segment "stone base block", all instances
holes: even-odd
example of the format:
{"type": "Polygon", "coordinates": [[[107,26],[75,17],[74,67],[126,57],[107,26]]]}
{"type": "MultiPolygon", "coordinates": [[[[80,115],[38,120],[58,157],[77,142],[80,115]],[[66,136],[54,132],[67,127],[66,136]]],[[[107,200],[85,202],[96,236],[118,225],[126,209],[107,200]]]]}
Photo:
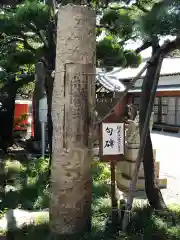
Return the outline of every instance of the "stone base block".
{"type": "MultiPolygon", "coordinates": [[[[125,145],[125,154],[124,155],[127,160],[135,162],[138,154],[139,149],[127,148],[125,145]]],[[[156,160],[156,149],[153,149],[153,152],[154,160],[156,160]]]]}
{"type": "MultiPolygon", "coordinates": [[[[135,166],[135,162],[125,161],[121,162],[118,162],[117,165],[116,169],[117,175],[117,176],[121,174],[123,174],[130,178],[132,178],[134,171],[135,166]]],[[[156,178],[160,177],[159,176],[160,163],[159,162],[155,162],[155,168],[156,178]]],[[[143,163],[141,163],[139,174],[139,178],[144,178],[144,172],[143,163]]]]}
{"type": "MultiPolygon", "coordinates": [[[[129,187],[131,183],[131,179],[129,179],[121,175],[122,176],[119,176],[116,180],[117,186],[119,189],[119,190],[127,192],[129,191],[129,187]]],[[[145,189],[145,183],[144,179],[138,179],[136,186],[136,191],[144,191],[145,189]]],[[[163,179],[157,179],[158,184],[160,188],[160,189],[164,189],[167,188],[167,179],[165,178],[163,179]]]]}

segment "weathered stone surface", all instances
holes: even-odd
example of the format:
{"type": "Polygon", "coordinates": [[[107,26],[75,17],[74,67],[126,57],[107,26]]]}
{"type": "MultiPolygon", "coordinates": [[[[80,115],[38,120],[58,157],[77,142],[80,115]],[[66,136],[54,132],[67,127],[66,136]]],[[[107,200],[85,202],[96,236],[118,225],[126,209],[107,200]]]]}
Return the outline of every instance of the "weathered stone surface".
{"type": "MultiPolygon", "coordinates": [[[[128,148],[126,145],[125,148],[125,157],[127,160],[135,162],[136,161],[139,149],[137,148],[128,148]]],[[[154,148],[153,151],[154,160],[156,160],[156,151],[154,148]]]]}
{"type": "MultiPolygon", "coordinates": [[[[131,179],[129,179],[121,175],[117,178],[116,179],[117,186],[120,190],[124,191],[122,190],[126,191],[129,191],[130,186],[131,182],[131,179]]],[[[138,179],[136,186],[136,191],[145,190],[145,180],[143,179],[138,179]]],[[[167,188],[167,179],[165,178],[163,179],[157,179],[157,182],[161,190],[162,189],[167,188]]]]}
{"type": "Polygon", "coordinates": [[[127,131],[126,132],[126,146],[129,148],[134,148],[138,149],[140,144],[139,126],[139,123],[136,121],[133,121],[129,122],[127,131]]]}
{"type": "Polygon", "coordinates": [[[89,130],[91,123],[90,116],[93,110],[95,99],[95,65],[96,35],[95,31],[96,27],[96,17],[94,12],[86,6],[69,4],[59,9],[57,29],[56,69],[53,92],[52,109],[53,133],[53,148],[52,152],[51,185],[50,208],[51,229],[53,233],[61,235],[72,234],[86,231],[90,221],[91,213],[91,187],[92,183],[91,176],[91,163],[92,157],[89,148],[91,134],[89,130]]]}
{"type": "MultiPolygon", "coordinates": [[[[138,114],[135,119],[136,120],[130,120],[128,126],[128,127],[126,131],[126,144],[127,148],[136,149],[138,149],[140,145],[140,141],[139,126],[139,114],[138,114]]],[[[153,112],[150,120],[150,131],[152,131],[153,119],[153,112]]]]}
{"type": "MultiPolygon", "coordinates": [[[[118,162],[117,165],[117,178],[121,173],[129,177],[130,178],[132,178],[134,171],[135,166],[135,162],[125,161],[121,162],[118,162]]],[[[140,178],[144,178],[144,174],[143,163],[141,163],[141,164],[138,176],[140,178]]],[[[155,169],[156,177],[159,177],[159,162],[155,162],[155,169]]]]}

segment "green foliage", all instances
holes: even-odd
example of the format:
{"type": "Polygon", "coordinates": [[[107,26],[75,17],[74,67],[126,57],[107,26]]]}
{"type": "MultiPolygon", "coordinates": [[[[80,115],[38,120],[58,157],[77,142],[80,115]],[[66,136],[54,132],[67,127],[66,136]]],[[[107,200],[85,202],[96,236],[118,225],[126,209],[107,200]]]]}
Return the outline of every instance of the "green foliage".
{"type": "Polygon", "coordinates": [[[25,113],[19,116],[19,117],[14,120],[14,128],[18,126],[21,127],[25,127],[25,125],[23,125],[25,124],[21,125],[24,120],[27,120],[28,116],[28,115],[29,114],[25,113]]]}
{"type": "Polygon", "coordinates": [[[15,138],[20,136],[24,134],[24,131],[27,131],[28,125],[28,123],[23,123],[24,120],[27,120],[28,116],[28,114],[24,113],[26,114],[23,114],[17,118],[15,120],[14,118],[14,123],[12,136],[15,141],[15,138]],[[15,128],[18,128],[19,129],[17,132],[15,128]]]}
{"type": "Polygon", "coordinates": [[[96,182],[104,182],[110,180],[111,175],[110,171],[109,164],[107,164],[99,162],[93,162],[92,165],[92,169],[93,181],[96,182]]]}
{"type": "Polygon", "coordinates": [[[128,13],[128,11],[122,10],[118,10],[120,11],[108,9],[104,12],[103,16],[100,21],[100,24],[105,27],[106,31],[107,31],[111,34],[115,35],[121,38],[125,38],[127,39],[131,36],[133,29],[133,23],[128,13]]]}
{"type": "Polygon", "coordinates": [[[123,51],[119,44],[116,42],[112,36],[107,36],[109,37],[106,37],[102,40],[97,43],[97,60],[101,61],[100,62],[99,65],[102,66],[119,66],[123,64],[125,60],[124,58],[123,51]]]}
{"type": "Polygon", "coordinates": [[[146,208],[137,208],[133,210],[133,216],[132,216],[130,224],[128,228],[128,235],[131,237],[128,239],[133,239],[137,236],[139,236],[139,240],[142,236],[143,237],[148,240],[154,239],[158,239],[167,240],[165,239],[177,240],[180,238],[180,234],[179,230],[180,224],[180,209],[179,207],[175,209],[174,207],[169,209],[168,211],[154,213],[149,207],[144,207],[146,208]],[[173,223],[173,219],[171,218],[175,218],[175,223],[173,223]]]}
{"type": "MultiPolygon", "coordinates": [[[[36,60],[47,55],[48,47],[46,46],[49,36],[47,31],[49,23],[55,21],[49,14],[49,6],[43,3],[43,1],[31,0],[26,0],[23,4],[19,4],[16,8],[14,8],[9,11],[4,10],[0,15],[0,30],[4,33],[1,37],[2,45],[6,45],[8,49],[4,55],[5,58],[0,59],[0,66],[2,66],[9,72],[18,72],[18,69],[25,71],[24,67],[27,68],[27,64],[34,64],[36,60]],[[13,48],[12,52],[8,52],[14,43],[17,44],[15,53],[13,48]]],[[[100,36],[104,31],[108,37],[97,43],[98,66],[106,65],[115,66],[124,66],[128,65],[129,57],[126,59],[123,52],[123,45],[118,44],[119,40],[126,41],[131,37],[133,30],[133,22],[128,12],[124,10],[119,10],[115,11],[110,9],[107,7],[105,10],[101,9],[100,25],[96,28],[97,36],[100,36]]],[[[102,0],[97,2],[92,2],[96,7],[105,4],[102,0]]],[[[132,58],[134,63],[136,58],[132,58]]],[[[2,52],[4,52],[3,48],[2,52]]]]}
{"type": "Polygon", "coordinates": [[[48,207],[49,197],[49,188],[48,184],[49,184],[48,178],[49,170],[49,159],[45,159],[39,158],[41,159],[31,159],[30,161],[20,162],[16,160],[9,160],[9,159],[5,161],[5,171],[6,185],[15,190],[7,192],[2,205],[6,208],[21,208],[33,210],[34,209],[40,209],[48,207]]]}
{"type": "Polygon", "coordinates": [[[101,66],[119,66],[126,67],[130,66],[133,67],[137,67],[141,62],[141,58],[140,54],[137,54],[133,51],[128,50],[124,50],[116,40],[116,39],[111,36],[107,36],[102,40],[97,43],[97,57],[98,65],[101,66]]]}
{"type": "Polygon", "coordinates": [[[8,159],[8,160],[5,161],[4,171],[5,169],[5,171],[9,176],[14,174],[18,174],[24,172],[26,169],[20,162],[15,160],[16,161],[12,161],[8,159]]]}
{"type": "Polygon", "coordinates": [[[179,34],[180,28],[180,13],[179,2],[178,0],[174,0],[170,1],[165,0],[154,4],[154,5],[152,9],[149,13],[144,15],[141,20],[142,28],[145,33],[151,36],[157,35],[160,36],[164,36],[169,35],[176,36],[179,34]]]}
{"type": "Polygon", "coordinates": [[[30,29],[32,28],[33,33],[34,31],[34,29],[40,30],[38,29],[45,30],[46,30],[47,26],[49,20],[48,9],[47,5],[42,4],[37,1],[25,1],[25,4],[22,4],[18,6],[16,13],[14,17],[17,23],[20,23],[26,26],[30,29]],[[35,25],[32,24],[34,23],[35,25]]]}
{"type": "MultiPolygon", "coordinates": [[[[103,33],[106,37],[97,42],[97,52],[98,66],[110,65],[111,66],[137,66],[140,62],[140,56],[138,56],[134,53],[129,51],[128,52],[124,51],[124,43],[131,38],[137,36],[138,33],[137,28],[141,33],[141,37],[151,37],[154,35],[164,35],[169,34],[176,35],[179,31],[179,5],[178,0],[168,1],[144,0],[138,0],[134,1],[128,0],[123,0],[115,4],[121,8],[122,4],[123,3],[127,4],[125,9],[113,10],[108,7],[108,3],[112,1],[93,1],[91,2],[94,7],[102,13],[99,15],[100,23],[96,30],[98,37],[103,33]],[[137,20],[137,15],[141,10],[141,15],[138,22],[137,20]],[[105,5],[105,9],[100,8],[105,5]],[[147,13],[147,8],[149,12],[147,13]]],[[[52,21],[49,11],[48,5],[42,3],[44,1],[30,0],[26,0],[24,3],[19,5],[15,8],[7,11],[1,12],[0,17],[0,29],[3,33],[0,38],[4,41],[10,41],[23,44],[23,50],[21,54],[17,48],[17,53],[8,54],[8,60],[4,57],[0,61],[1,66],[6,66],[8,70],[15,71],[20,66],[24,64],[31,64],[35,62],[37,58],[44,56],[47,50],[43,46],[48,39],[47,28],[49,22],[52,21]],[[24,59],[28,59],[28,63],[25,63],[24,59]]]]}
{"type": "MultiPolygon", "coordinates": [[[[149,240],[156,239],[167,240],[165,239],[174,240],[179,240],[180,236],[180,208],[177,204],[170,207],[168,212],[154,212],[147,206],[134,208],[131,214],[130,224],[129,225],[126,233],[126,237],[121,237],[113,233],[107,225],[107,221],[111,213],[111,201],[108,192],[107,184],[110,180],[110,169],[108,163],[93,162],[92,166],[93,186],[92,220],[92,230],[90,234],[86,234],[81,240],[97,240],[101,239],[108,240],[110,239],[115,240],[123,239],[124,240],[144,239],[149,240]],[[175,220],[175,225],[172,219],[172,214],[175,220]]],[[[12,184],[16,189],[16,191],[6,193],[6,196],[4,200],[4,208],[0,211],[0,217],[10,208],[15,207],[29,209],[40,209],[48,207],[48,199],[49,193],[47,173],[49,164],[47,159],[32,159],[28,161],[24,159],[21,163],[17,160],[9,159],[5,160],[6,178],[6,184],[12,184]]],[[[23,240],[29,240],[33,238],[46,240],[49,236],[49,219],[46,213],[40,218],[37,217],[36,221],[33,225],[13,232],[14,239],[23,240]]],[[[4,232],[5,233],[0,233],[0,235],[5,235],[8,233],[4,232]]]]}
{"type": "MultiPolygon", "coordinates": [[[[0,81],[6,84],[9,80],[10,75],[15,77],[18,81],[20,73],[29,74],[34,73],[34,67],[32,67],[35,63],[44,53],[43,48],[44,44],[43,40],[46,34],[47,25],[49,20],[48,9],[47,5],[45,5],[35,0],[30,2],[30,0],[25,2],[22,4],[18,5],[14,8],[10,9],[4,9],[0,13],[0,32],[3,32],[0,36],[0,65],[3,69],[2,73],[1,71],[0,81]]],[[[24,78],[24,83],[27,84],[27,79],[24,78]]],[[[34,78],[30,79],[28,80],[33,82],[34,78]]],[[[22,87],[23,82],[22,83],[19,87],[22,87]]]]}
{"type": "Polygon", "coordinates": [[[24,51],[18,51],[10,53],[6,59],[4,59],[0,60],[0,66],[4,69],[5,69],[11,72],[15,72],[18,71],[20,66],[27,64],[33,64],[35,60],[33,55],[31,51],[26,50],[24,51]]]}
{"type": "Polygon", "coordinates": [[[140,54],[136,54],[134,51],[126,50],[128,51],[124,51],[124,54],[126,61],[125,67],[131,66],[132,67],[139,67],[137,66],[141,63],[142,59],[140,54]]]}
{"type": "Polygon", "coordinates": [[[124,47],[127,40],[134,38],[134,33],[135,33],[134,29],[135,23],[134,18],[131,11],[127,9],[118,9],[118,5],[116,6],[114,5],[113,9],[107,8],[104,10],[100,19],[100,29],[97,30],[98,34],[101,31],[106,36],[97,42],[97,57],[98,67],[103,67],[111,69],[114,67],[118,67],[137,66],[140,64],[141,60],[140,56],[135,53],[136,52],[130,51],[124,51],[124,47]]]}
{"type": "Polygon", "coordinates": [[[8,36],[11,35],[9,36],[15,35],[13,36],[19,35],[23,36],[23,32],[22,31],[26,32],[30,30],[34,32],[36,28],[38,32],[39,29],[46,29],[49,19],[48,13],[48,9],[46,5],[42,4],[37,1],[25,1],[25,3],[19,5],[14,9],[11,10],[13,11],[9,11],[3,10],[0,15],[0,28],[1,32],[2,32],[8,36]]]}
{"type": "Polygon", "coordinates": [[[103,28],[96,28],[96,37],[102,36],[101,35],[103,31],[103,28]]]}

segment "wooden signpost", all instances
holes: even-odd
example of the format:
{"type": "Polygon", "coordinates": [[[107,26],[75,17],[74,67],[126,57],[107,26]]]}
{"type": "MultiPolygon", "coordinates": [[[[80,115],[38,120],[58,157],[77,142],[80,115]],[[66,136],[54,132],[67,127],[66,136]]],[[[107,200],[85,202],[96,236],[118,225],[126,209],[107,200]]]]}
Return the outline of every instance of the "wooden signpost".
{"type": "Polygon", "coordinates": [[[112,122],[110,123],[102,123],[102,129],[101,127],[102,136],[100,150],[100,155],[103,161],[104,156],[106,160],[106,161],[110,162],[111,168],[111,191],[112,211],[112,224],[115,224],[118,216],[118,211],[117,213],[118,206],[116,196],[116,188],[115,169],[116,161],[120,161],[121,157],[124,153],[124,140],[125,142],[124,135],[125,130],[124,127],[124,123],[116,123],[112,122]]]}
{"type": "Polygon", "coordinates": [[[102,134],[103,132],[102,138],[102,142],[103,146],[102,151],[103,155],[109,156],[110,157],[119,156],[122,154],[124,154],[124,141],[123,143],[124,137],[124,123],[102,123],[102,134]]]}

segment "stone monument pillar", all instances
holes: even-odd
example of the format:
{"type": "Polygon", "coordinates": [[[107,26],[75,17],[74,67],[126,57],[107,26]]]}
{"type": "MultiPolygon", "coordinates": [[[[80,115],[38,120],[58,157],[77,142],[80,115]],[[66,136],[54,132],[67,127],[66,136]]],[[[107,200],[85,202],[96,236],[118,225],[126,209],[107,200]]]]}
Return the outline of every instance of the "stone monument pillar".
{"type": "Polygon", "coordinates": [[[91,198],[92,190],[91,167],[92,156],[90,150],[91,134],[90,125],[92,125],[92,121],[90,117],[94,111],[93,107],[95,100],[95,92],[96,50],[96,16],[94,11],[87,6],[69,4],[60,7],[58,15],[57,32],[56,64],[52,104],[53,139],[52,154],[50,208],[50,227],[53,234],[58,236],[58,239],[68,239],[71,237],[74,239],[80,239],[79,235],[90,230],[91,224],[91,198]]]}

